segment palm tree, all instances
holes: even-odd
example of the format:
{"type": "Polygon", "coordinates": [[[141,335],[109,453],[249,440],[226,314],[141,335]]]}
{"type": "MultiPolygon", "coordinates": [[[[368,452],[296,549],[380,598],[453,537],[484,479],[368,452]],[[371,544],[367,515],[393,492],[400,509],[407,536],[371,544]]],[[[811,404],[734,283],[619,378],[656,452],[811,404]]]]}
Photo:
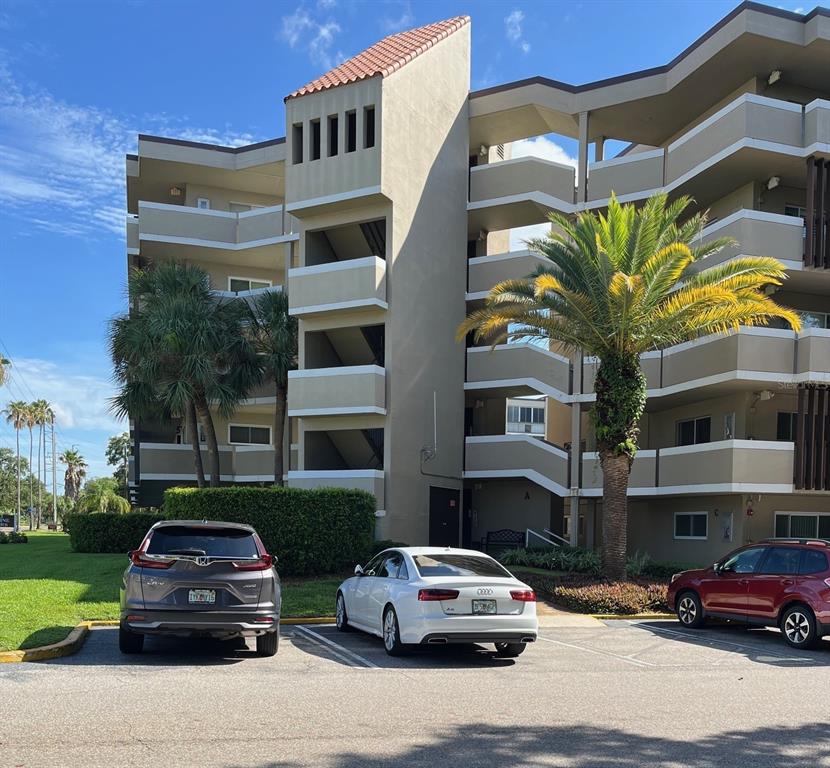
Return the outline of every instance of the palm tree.
{"type": "Polygon", "coordinates": [[[458,330],[458,339],[473,330],[477,339],[497,343],[504,340],[545,340],[581,357],[583,353],[599,358],[595,384],[596,402],[591,413],[603,475],[603,571],[610,580],[625,578],[628,475],[637,450],[638,425],[646,400],[646,383],[638,362],[641,353],[691,340],[699,335],[728,332],[742,325],[764,325],[774,318],[782,318],[796,331],[801,326],[797,314],[776,304],[762,291],[765,286],[779,284],[786,276],[782,263],[767,257],[740,257],[692,274],[688,268],[732,242],[725,239],[699,245],[699,233],[707,221],[704,213],[680,219],[692,201],[685,196],[668,204],[666,194],[658,194],[646,201],[640,210],[611,198],[606,215],[585,211],[573,219],[551,212],[550,219],[555,228],[546,238],[532,240],[527,244],[550,262],[528,278],[503,282],[492,288],[483,308],[471,313],[458,330]]]}
{"type": "Polygon", "coordinates": [[[19,432],[26,424],[28,405],[26,402],[17,400],[9,403],[4,411],[7,422],[11,424],[15,430],[16,434],[17,478],[17,506],[14,524],[14,530],[18,531],[20,527],[21,509],[21,466],[19,432]]]}
{"type": "Polygon", "coordinates": [[[28,403],[26,409],[26,418],[25,425],[28,429],[29,433],[29,503],[28,507],[29,511],[29,530],[33,530],[34,507],[33,488],[33,471],[34,467],[33,460],[33,429],[36,424],[36,415],[34,403],[28,403]]]}
{"type": "Polygon", "coordinates": [[[71,500],[75,505],[78,501],[80,492],[81,484],[86,475],[87,465],[86,461],[76,448],[74,448],[64,450],[58,459],[66,465],[65,478],[65,496],[71,500]]]}
{"type": "MultiPolygon", "coordinates": [[[[250,312],[243,303],[236,300],[223,301],[213,295],[208,274],[198,267],[166,261],[146,270],[135,270],[130,274],[129,289],[132,309],[129,314],[114,318],[109,327],[109,346],[120,391],[112,401],[112,410],[119,416],[145,417],[161,411],[165,414],[183,416],[190,422],[194,413],[204,431],[210,459],[210,485],[220,485],[220,468],[218,444],[210,409],[215,406],[223,417],[229,417],[237,405],[261,379],[262,374],[253,345],[243,326],[250,312]]],[[[195,424],[190,436],[198,479],[201,474],[201,453],[195,424]]]]}
{"type": "Polygon", "coordinates": [[[123,514],[130,511],[130,502],[118,493],[118,484],[113,478],[105,477],[90,480],[85,486],[79,500],[79,510],[90,513],[114,513],[123,514]]]}
{"type": "Polygon", "coordinates": [[[250,326],[256,350],[266,378],[273,380],[275,389],[274,438],[274,485],[283,485],[284,458],[283,453],[283,442],[287,405],[288,372],[296,367],[298,350],[298,326],[296,318],[289,315],[288,295],[282,291],[269,291],[258,296],[252,306],[250,326]]]}
{"type": "Polygon", "coordinates": [[[39,427],[38,450],[38,496],[37,519],[37,527],[40,527],[42,512],[42,492],[45,485],[45,470],[46,466],[45,447],[45,425],[49,422],[51,410],[50,404],[45,399],[40,399],[35,401],[31,404],[32,412],[35,423],[39,427]],[[43,471],[43,479],[41,476],[43,471]],[[43,460],[41,464],[41,457],[43,460]]]}

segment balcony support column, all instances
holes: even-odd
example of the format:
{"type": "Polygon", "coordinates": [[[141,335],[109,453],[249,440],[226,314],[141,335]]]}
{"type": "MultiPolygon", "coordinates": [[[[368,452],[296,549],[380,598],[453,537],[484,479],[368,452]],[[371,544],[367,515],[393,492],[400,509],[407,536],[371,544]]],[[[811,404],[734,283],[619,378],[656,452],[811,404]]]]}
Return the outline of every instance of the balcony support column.
{"type": "MultiPolygon", "coordinates": [[[[581,453],[581,407],[578,401],[570,404],[571,412],[571,454],[569,483],[571,495],[569,499],[570,507],[570,544],[574,547],[578,546],[579,528],[580,500],[579,490],[582,458],[581,453]]],[[[574,365],[579,367],[574,372],[572,390],[572,394],[580,394],[582,390],[582,375],[583,359],[581,351],[578,351],[574,359],[574,365]]]]}
{"type": "Polygon", "coordinates": [[[589,132],[589,112],[579,112],[579,127],[578,170],[577,202],[587,202],[588,198],[587,193],[588,149],[589,142],[588,138],[589,132]]]}
{"type": "Polygon", "coordinates": [[[604,158],[604,145],[606,137],[601,136],[596,139],[594,144],[595,148],[595,156],[594,158],[595,162],[601,162],[604,158]]]}

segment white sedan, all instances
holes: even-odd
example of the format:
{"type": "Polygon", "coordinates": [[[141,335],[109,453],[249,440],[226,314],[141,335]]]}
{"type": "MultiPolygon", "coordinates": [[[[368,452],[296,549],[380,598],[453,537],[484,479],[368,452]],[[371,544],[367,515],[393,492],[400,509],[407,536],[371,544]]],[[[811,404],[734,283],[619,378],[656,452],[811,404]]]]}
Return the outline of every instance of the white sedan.
{"type": "Polygon", "coordinates": [[[494,643],[498,656],[517,657],[537,636],[536,596],[531,588],[517,579],[494,559],[478,551],[450,548],[422,547],[406,547],[384,550],[362,567],[357,565],[354,575],[340,585],[336,598],[336,624],[343,632],[353,627],[381,637],[388,655],[400,655],[413,644],[494,643]]]}

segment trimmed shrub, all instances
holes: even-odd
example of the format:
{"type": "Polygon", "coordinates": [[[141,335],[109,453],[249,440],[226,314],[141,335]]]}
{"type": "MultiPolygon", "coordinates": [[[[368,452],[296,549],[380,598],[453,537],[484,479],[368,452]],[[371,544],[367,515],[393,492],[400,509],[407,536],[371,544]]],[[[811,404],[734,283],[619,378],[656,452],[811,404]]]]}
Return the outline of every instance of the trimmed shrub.
{"type": "Polygon", "coordinates": [[[64,526],[70,537],[72,551],[87,553],[125,553],[139,547],[149,528],[156,522],[164,518],[160,515],[155,515],[133,512],[125,514],[105,513],[76,513],[65,515],[64,526]]]}
{"type": "Polygon", "coordinates": [[[371,543],[370,547],[365,556],[365,560],[367,561],[379,553],[387,549],[406,547],[410,545],[402,542],[391,540],[376,540],[371,543]]]}
{"type": "Polygon", "coordinates": [[[26,534],[21,532],[10,532],[8,535],[8,543],[13,544],[24,544],[28,543],[28,538],[26,534]]]}
{"type": "Polygon", "coordinates": [[[250,524],[257,530],[268,551],[278,557],[278,571],[285,575],[310,575],[339,572],[365,561],[366,554],[371,550],[375,520],[375,498],[364,491],[334,488],[304,489],[274,487],[266,488],[236,486],[221,488],[173,488],[165,491],[164,514],[169,519],[202,519],[250,524]]]}
{"type": "Polygon", "coordinates": [[[9,540],[8,535],[4,532],[0,531],[0,544],[8,544],[9,540]]]}
{"type": "Polygon", "coordinates": [[[666,596],[667,588],[663,583],[640,579],[622,582],[606,582],[587,576],[572,574],[564,576],[543,576],[528,573],[521,575],[521,579],[530,585],[543,598],[563,608],[581,613],[599,613],[623,615],[644,613],[667,612],[666,596]]]}

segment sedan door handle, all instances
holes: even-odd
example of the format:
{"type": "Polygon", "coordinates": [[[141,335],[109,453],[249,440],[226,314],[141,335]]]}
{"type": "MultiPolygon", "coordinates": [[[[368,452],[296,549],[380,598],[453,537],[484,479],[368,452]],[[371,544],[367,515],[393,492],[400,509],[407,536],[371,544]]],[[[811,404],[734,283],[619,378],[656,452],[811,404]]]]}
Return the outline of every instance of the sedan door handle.
{"type": "Polygon", "coordinates": [[[782,584],[786,586],[790,586],[794,584],[794,580],[790,579],[784,579],[783,581],[782,579],[782,584]]]}

